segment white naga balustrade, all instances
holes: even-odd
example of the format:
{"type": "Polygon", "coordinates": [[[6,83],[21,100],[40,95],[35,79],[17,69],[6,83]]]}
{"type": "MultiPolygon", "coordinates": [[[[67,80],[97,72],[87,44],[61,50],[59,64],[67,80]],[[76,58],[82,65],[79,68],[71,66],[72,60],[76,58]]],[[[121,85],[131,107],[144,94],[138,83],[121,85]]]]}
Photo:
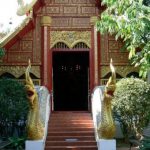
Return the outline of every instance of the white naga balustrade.
{"type": "Polygon", "coordinates": [[[50,95],[46,87],[42,86],[35,86],[35,88],[38,94],[39,99],[40,113],[41,120],[44,126],[44,134],[43,139],[39,140],[33,140],[35,141],[29,140],[26,141],[26,145],[25,150],[44,150],[45,146],[45,143],[47,134],[48,126],[48,122],[50,114],[50,95]]]}
{"type": "Polygon", "coordinates": [[[100,87],[96,87],[94,90],[92,97],[92,112],[94,125],[95,131],[95,135],[97,143],[98,149],[99,150],[116,150],[116,140],[112,139],[99,139],[97,131],[98,125],[100,123],[101,119],[101,110],[102,112],[101,108],[103,99],[104,86],[98,86],[100,87]]]}

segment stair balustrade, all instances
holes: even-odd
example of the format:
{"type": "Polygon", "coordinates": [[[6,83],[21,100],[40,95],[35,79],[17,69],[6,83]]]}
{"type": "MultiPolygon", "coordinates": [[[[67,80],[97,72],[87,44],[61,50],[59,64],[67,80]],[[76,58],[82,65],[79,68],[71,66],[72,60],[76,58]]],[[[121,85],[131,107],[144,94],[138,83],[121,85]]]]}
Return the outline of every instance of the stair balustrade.
{"type": "Polygon", "coordinates": [[[31,141],[32,140],[27,140],[26,142],[26,146],[25,150],[44,150],[45,146],[45,143],[47,135],[48,127],[48,123],[50,115],[50,95],[46,87],[42,86],[35,86],[36,91],[37,91],[39,103],[39,107],[41,108],[39,108],[41,120],[44,126],[44,134],[43,139],[39,140],[31,141]]]}

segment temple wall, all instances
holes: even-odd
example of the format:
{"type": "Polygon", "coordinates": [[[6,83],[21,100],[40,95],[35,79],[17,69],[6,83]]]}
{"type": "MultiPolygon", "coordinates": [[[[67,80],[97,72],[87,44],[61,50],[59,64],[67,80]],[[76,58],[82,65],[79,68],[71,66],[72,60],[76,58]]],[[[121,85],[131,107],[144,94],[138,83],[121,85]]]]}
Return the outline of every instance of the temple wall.
{"type": "Polygon", "coordinates": [[[114,37],[109,35],[102,35],[101,38],[101,65],[108,65],[110,63],[110,59],[112,58],[114,63],[117,65],[127,65],[129,64],[128,57],[128,52],[121,52],[120,49],[122,48],[123,44],[124,43],[120,40],[116,41],[114,37]]]}
{"type": "Polygon", "coordinates": [[[28,58],[32,59],[33,47],[33,31],[28,32],[27,34],[25,34],[23,38],[19,40],[13,45],[12,45],[7,52],[8,57],[7,62],[8,63],[12,64],[17,63],[19,64],[26,63],[28,58]]]}
{"type": "Polygon", "coordinates": [[[37,35],[36,30],[31,30],[24,34],[24,35],[22,38],[18,39],[17,40],[9,49],[7,49],[6,55],[3,61],[4,62],[0,64],[0,76],[3,76],[4,74],[11,75],[15,78],[18,79],[23,82],[25,81],[24,79],[24,75],[27,65],[29,58],[32,62],[32,67],[31,72],[33,76],[33,80],[36,85],[39,85],[41,82],[40,66],[41,62],[41,57],[40,34],[39,35],[38,34],[39,38],[36,38],[37,35]]]}
{"type": "Polygon", "coordinates": [[[42,14],[51,16],[52,18],[52,24],[51,28],[58,30],[59,29],[68,29],[72,30],[72,28],[80,29],[82,28],[86,29],[89,28],[89,29],[91,28],[90,23],[90,17],[92,16],[96,16],[99,14],[99,10],[98,9],[95,5],[96,5],[96,1],[94,0],[46,0],[46,8],[45,6],[42,10],[42,14]]]}
{"type": "Polygon", "coordinates": [[[131,74],[137,75],[139,68],[135,68],[135,67],[130,65],[128,58],[128,52],[119,50],[122,48],[123,44],[124,43],[120,40],[116,41],[114,36],[108,35],[101,35],[100,44],[101,42],[100,59],[101,61],[99,67],[100,65],[100,74],[101,74],[100,78],[100,82],[101,84],[105,84],[107,81],[108,76],[110,73],[110,69],[109,65],[111,57],[115,66],[116,71],[118,80],[123,77],[127,77],[131,74]]]}
{"type": "MultiPolygon", "coordinates": [[[[93,16],[98,16],[101,11],[96,5],[96,0],[45,0],[46,5],[44,7],[39,9],[37,13],[34,17],[34,22],[35,28],[26,32],[22,38],[17,37],[16,41],[7,51],[4,61],[1,65],[3,65],[6,67],[1,67],[0,71],[0,75],[4,73],[5,71],[9,73],[13,72],[13,75],[17,77],[21,76],[24,71],[27,65],[28,59],[31,59],[33,71],[33,73],[39,80],[41,77],[42,51],[41,48],[41,26],[40,21],[42,16],[50,16],[52,19],[52,23],[50,29],[50,50],[56,41],[59,42],[65,39],[67,43],[70,39],[74,40],[74,37],[79,37],[79,40],[79,41],[83,40],[84,35],[83,37],[82,33],[85,34],[85,38],[83,42],[87,44],[91,48],[92,39],[90,38],[92,37],[86,38],[87,35],[91,36],[92,30],[90,19],[93,16]],[[19,69],[18,68],[23,68],[18,74],[19,69]],[[66,34],[66,40],[64,37],[66,34]],[[57,37],[60,40],[56,40],[57,37]],[[79,36],[82,35],[82,38],[79,36]]],[[[137,72],[137,70],[129,65],[128,56],[128,52],[120,52],[119,48],[120,49],[122,45],[122,41],[115,41],[114,37],[107,35],[101,35],[97,42],[100,42],[98,50],[99,51],[98,56],[99,62],[98,66],[100,73],[100,79],[103,79],[109,72],[109,63],[111,58],[112,58],[117,69],[117,73],[124,78],[129,72],[133,71],[137,72]]],[[[78,39],[76,39],[70,44],[70,48],[78,39]]]]}

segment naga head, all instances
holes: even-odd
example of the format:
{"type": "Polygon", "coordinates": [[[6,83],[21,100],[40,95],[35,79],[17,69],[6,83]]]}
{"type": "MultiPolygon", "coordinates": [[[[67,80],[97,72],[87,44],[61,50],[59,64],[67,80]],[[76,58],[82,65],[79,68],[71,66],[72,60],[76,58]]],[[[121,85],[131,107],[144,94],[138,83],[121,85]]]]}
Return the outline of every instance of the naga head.
{"type": "Polygon", "coordinates": [[[112,58],[110,62],[110,67],[112,74],[112,75],[109,79],[107,83],[105,88],[105,92],[107,95],[108,96],[112,98],[114,95],[113,94],[116,88],[116,76],[115,69],[112,63],[112,58]]]}
{"type": "Polygon", "coordinates": [[[26,80],[24,81],[26,82],[25,86],[27,93],[27,97],[29,101],[29,103],[32,109],[33,107],[34,109],[34,103],[36,95],[36,93],[33,82],[30,76],[31,63],[29,59],[27,70],[26,68],[25,76],[26,80]]]}

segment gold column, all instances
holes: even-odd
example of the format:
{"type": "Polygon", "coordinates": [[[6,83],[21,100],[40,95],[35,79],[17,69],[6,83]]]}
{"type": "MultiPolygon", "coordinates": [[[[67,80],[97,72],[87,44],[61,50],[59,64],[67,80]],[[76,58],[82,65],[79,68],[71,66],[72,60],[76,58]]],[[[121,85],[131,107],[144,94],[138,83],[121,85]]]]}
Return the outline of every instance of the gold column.
{"type": "Polygon", "coordinates": [[[53,19],[49,16],[42,16],[41,19],[41,26],[51,26],[52,20],[53,19]]]}

